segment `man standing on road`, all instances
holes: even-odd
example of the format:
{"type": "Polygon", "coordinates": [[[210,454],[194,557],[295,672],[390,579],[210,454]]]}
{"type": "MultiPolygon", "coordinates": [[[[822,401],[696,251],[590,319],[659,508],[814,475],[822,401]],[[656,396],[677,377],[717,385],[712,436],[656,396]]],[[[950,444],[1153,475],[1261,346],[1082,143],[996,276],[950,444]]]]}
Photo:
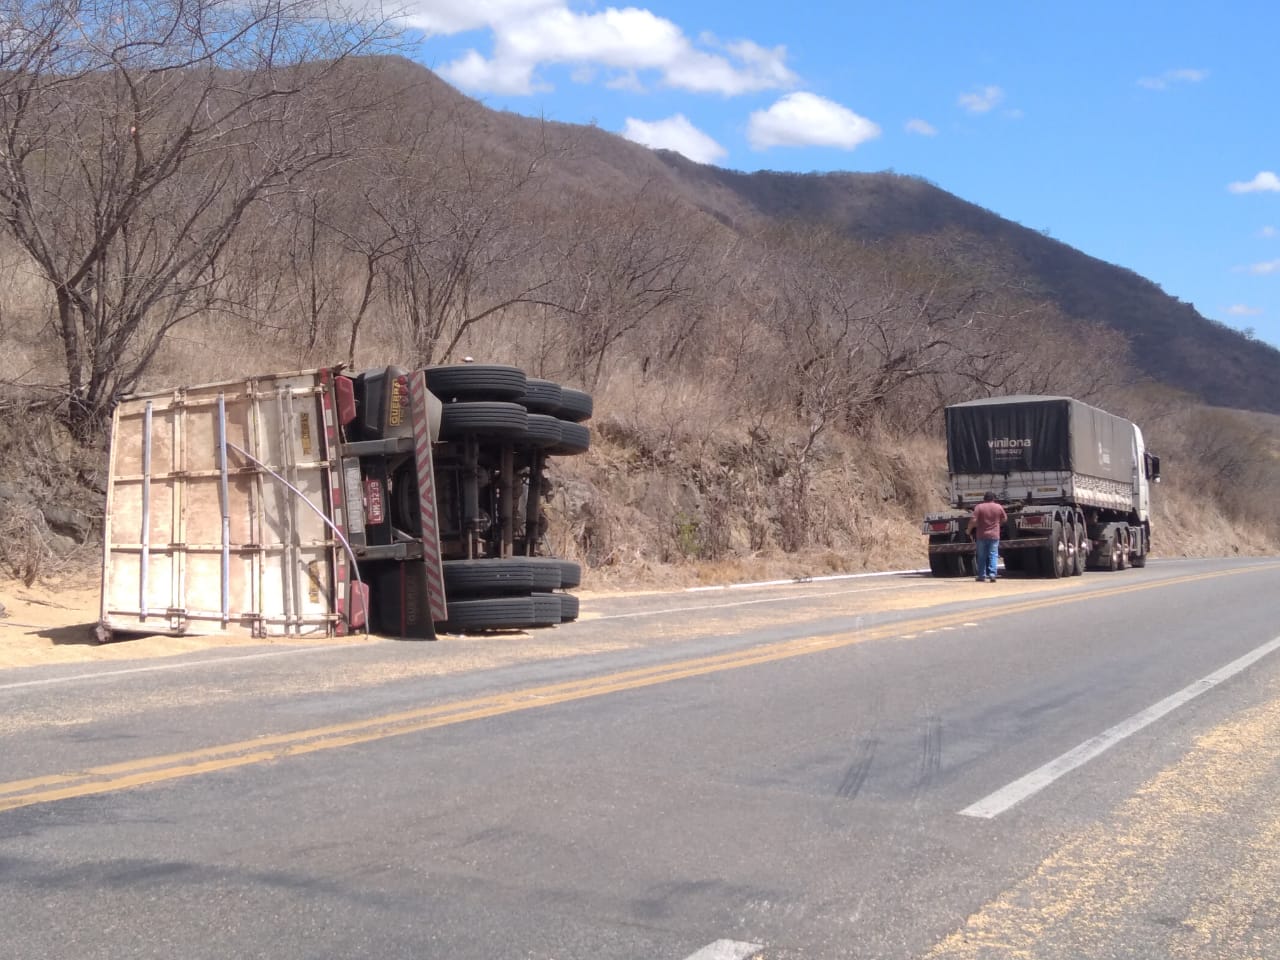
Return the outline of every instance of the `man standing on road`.
{"type": "Polygon", "coordinates": [[[976,537],[977,560],[976,567],[976,582],[993,581],[997,580],[998,550],[1001,526],[1007,517],[1006,510],[997,502],[995,492],[987,491],[981,503],[976,504],[968,524],[968,532],[976,537]]]}

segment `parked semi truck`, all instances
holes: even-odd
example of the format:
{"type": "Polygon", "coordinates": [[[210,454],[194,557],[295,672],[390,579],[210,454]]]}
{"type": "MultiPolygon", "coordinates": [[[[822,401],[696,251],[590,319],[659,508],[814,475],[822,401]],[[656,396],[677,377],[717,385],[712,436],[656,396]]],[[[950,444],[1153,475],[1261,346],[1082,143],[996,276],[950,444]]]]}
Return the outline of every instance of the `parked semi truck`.
{"type": "Polygon", "coordinates": [[[578,618],[579,564],[544,554],[548,458],[588,450],[591,396],[503,365],[460,364],[415,370],[387,367],[352,375],[337,367],[186,387],[124,398],[113,413],[106,512],[99,641],[118,633],[243,634],[264,638],[337,636],[365,631],[405,638],[433,639],[439,630],[466,631],[549,626],[578,618]]]}
{"type": "Polygon", "coordinates": [[[1115,570],[1144,566],[1151,548],[1150,485],[1159,479],[1160,459],[1147,451],[1138,425],[1081,402],[1067,397],[1022,395],[975,400],[946,407],[945,415],[951,510],[926,515],[922,532],[928,536],[929,570],[939,578],[974,574],[976,545],[966,530],[973,506],[991,490],[1008,513],[1001,532],[1000,552],[1007,570],[1049,578],[1079,575],[1087,568],[1115,570]]]}

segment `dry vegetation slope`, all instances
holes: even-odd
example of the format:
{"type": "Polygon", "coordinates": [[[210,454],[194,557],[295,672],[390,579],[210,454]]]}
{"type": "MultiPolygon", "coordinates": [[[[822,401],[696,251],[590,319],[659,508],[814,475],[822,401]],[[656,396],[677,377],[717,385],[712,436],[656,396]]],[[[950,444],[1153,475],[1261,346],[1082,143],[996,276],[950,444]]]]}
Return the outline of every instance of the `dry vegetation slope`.
{"type": "MultiPolygon", "coordinates": [[[[1029,391],[1075,395],[1138,420],[1165,461],[1166,483],[1157,499],[1156,550],[1162,554],[1274,552],[1280,539],[1277,418],[1206,408],[1134,371],[1124,334],[1044,292],[1044,275],[1018,275],[1007,229],[996,243],[968,224],[946,219],[920,230],[941,191],[887,175],[795,178],[729,175],[671,160],[595,129],[543,123],[486,110],[406,60],[357,60],[325,88],[329,156],[252,197],[223,243],[199,246],[243,189],[212,197],[193,221],[175,216],[214,169],[230,177],[236,159],[204,151],[136,205],[129,234],[92,245],[94,184],[75,179],[86,156],[65,156],[57,202],[86,216],[59,234],[82,307],[67,315],[30,250],[10,236],[0,240],[0,256],[14,281],[0,292],[0,566],[8,577],[28,578],[91,563],[102,488],[101,398],[70,389],[96,367],[141,373],[107,382],[121,388],[204,381],[348,360],[358,366],[447,362],[466,354],[586,388],[596,395],[593,451],[557,466],[555,553],[584,558],[596,585],[803,574],[921,564],[919,517],[945,501],[939,413],[944,404],[976,396],[1029,391]],[[168,281],[157,313],[120,317],[140,236],[168,248],[210,252],[204,269],[168,281]],[[860,217],[838,222],[809,212],[835,191],[860,217]],[[852,228],[870,217],[895,226],[870,237],[852,228]]],[[[84,154],[122,156],[110,127],[78,141],[84,154]]],[[[147,129],[141,146],[163,143],[165,131],[147,129]]],[[[267,131],[282,144],[297,132],[275,125],[267,131]]]]}

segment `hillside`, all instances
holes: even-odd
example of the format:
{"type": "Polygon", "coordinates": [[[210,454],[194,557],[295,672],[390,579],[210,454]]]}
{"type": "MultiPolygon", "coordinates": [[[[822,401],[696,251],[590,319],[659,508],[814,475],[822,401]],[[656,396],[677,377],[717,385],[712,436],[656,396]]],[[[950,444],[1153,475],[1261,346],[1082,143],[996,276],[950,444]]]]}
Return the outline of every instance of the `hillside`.
{"type": "Polygon", "coordinates": [[[1280,413],[1280,351],[1208,318],[1131,270],[1104,261],[947,192],[919,178],[891,173],[745,173],[695,163],[671,151],[653,151],[597,128],[542,122],[512,114],[492,112],[431,76],[429,96],[484,117],[485,129],[499,150],[544,135],[569,151],[555,162],[551,174],[566,192],[603,196],[625,184],[654,183],[734,229],[749,230],[763,221],[797,221],[828,224],[854,239],[876,244],[942,236],[966,267],[1056,306],[1066,317],[1102,324],[1120,333],[1132,344],[1129,359],[1139,373],[1216,406],[1280,413]]]}
{"type": "Polygon", "coordinates": [[[1279,428],[1261,412],[1280,412],[1280,354],[1208,321],[1145,281],[917,180],[897,175],[733,173],[649,150],[605,131],[491,111],[403,58],[366,58],[347,63],[304,101],[317,121],[292,108],[262,118],[258,141],[227,144],[210,128],[198,152],[168,167],[115,165],[101,181],[85,156],[142,157],[172,132],[162,127],[124,145],[91,99],[62,103],[81,140],[79,157],[64,146],[23,155],[42,175],[21,180],[32,230],[0,234],[0,257],[11,279],[0,295],[0,569],[25,580],[93,561],[102,501],[106,415],[124,392],[337,363],[422,366],[473,356],[588,390],[596,397],[592,453],[567,463],[556,480],[554,554],[586,560],[599,578],[625,582],[699,575],[801,574],[919,562],[918,517],[944,502],[940,410],[950,402],[1011,393],[1071,394],[1138,421],[1167,463],[1157,552],[1272,552],[1280,538],[1279,428]],[[1189,394],[1257,413],[1204,409],[1189,394]],[[128,217],[104,232],[101,210],[128,217]],[[265,163],[253,182],[241,176],[246,163],[265,163]]]}
{"type": "Polygon", "coordinates": [[[1156,381],[1193,394],[1216,406],[1280,413],[1280,351],[1202,316],[1192,306],[1164,293],[1157,285],[1129,270],[1101,260],[955,196],[920,179],[901,175],[837,173],[800,175],[766,172],[747,174],[694,164],[677,154],[662,152],[661,157],[721,216],[741,216],[741,205],[723,203],[724,192],[766,217],[831,223],[853,238],[874,242],[953,233],[969,238],[963,255],[971,267],[993,270],[997,276],[1057,305],[1066,316],[1101,322],[1125,335],[1132,345],[1131,360],[1136,368],[1156,381]]]}

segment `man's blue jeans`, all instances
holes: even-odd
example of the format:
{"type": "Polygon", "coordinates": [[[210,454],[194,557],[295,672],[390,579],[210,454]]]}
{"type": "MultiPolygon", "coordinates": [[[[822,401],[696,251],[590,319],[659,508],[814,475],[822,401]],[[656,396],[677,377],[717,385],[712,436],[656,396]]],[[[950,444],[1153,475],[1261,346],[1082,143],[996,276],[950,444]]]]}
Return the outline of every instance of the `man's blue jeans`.
{"type": "Polygon", "coordinates": [[[978,579],[986,578],[993,579],[997,578],[998,551],[999,539],[978,538],[976,542],[977,555],[976,574],[978,579]]]}

